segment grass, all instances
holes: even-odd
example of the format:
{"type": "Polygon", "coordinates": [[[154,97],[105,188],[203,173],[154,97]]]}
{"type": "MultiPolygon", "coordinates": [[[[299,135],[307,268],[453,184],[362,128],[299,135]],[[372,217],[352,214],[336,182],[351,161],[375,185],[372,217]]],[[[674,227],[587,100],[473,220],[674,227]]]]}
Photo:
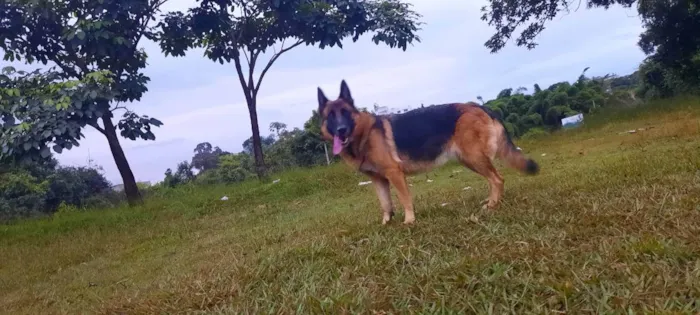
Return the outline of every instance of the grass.
{"type": "Polygon", "coordinates": [[[480,210],[479,203],[487,194],[486,180],[454,164],[410,178],[417,216],[416,226],[401,226],[402,209],[390,226],[380,226],[381,213],[372,186],[357,186],[366,179],[342,165],[284,173],[277,184],[249,182],[233,186],[198,188],[186,187],[154,196],[141,208],[61,213],[50,219],[28,220],[0,226],[0,312],[11,314],[279,313],[592,313],[698,313],[700,309],[700,102],[696,99],[678,99],[631,110],[618,110],[587,117],[584,127],[516,142],[543,167],[540,176],[527,177],[503,168],[507,191],[501,208],[494,212],[480,210]],[[646,128],[630,135],[626,130],[646,128]],[[218,200],[227,194],[229,201],[218,200]]]}

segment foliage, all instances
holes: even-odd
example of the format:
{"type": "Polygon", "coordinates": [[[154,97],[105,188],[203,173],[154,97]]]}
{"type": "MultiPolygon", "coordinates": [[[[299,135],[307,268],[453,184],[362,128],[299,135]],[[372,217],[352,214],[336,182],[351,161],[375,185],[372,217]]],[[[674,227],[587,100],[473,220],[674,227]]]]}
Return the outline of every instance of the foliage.
{"type": "Polygon", "coordinates": [[[200,173],[207,170],[214,169],[218,166],[219,157],[226,154],[230,154],[231,153],[225,152],[218,147],[214,147],[208,142],[204,142],[197,145],[194,150],[195,154],[192,158],[191,163],[192,168],[197,169],[200,173]]]}
{"type": "Polygon", "coordinates": [[[397,0],[365,0],[361,1],[327,0],[322,1],[312,0],[225,0],[221,1],[202,1],[198,7],[190,9],[186,12],[169,12],[159,24],[160,30],[158,37],[162,49],[166,55],[183,56],[187,50],[195,47],[203,48],[206,57],[223,64],[233,62],[246,99],[251,121],[252,135],[252,151],[255,158],[256,172],[259,178],[264,178],[266,173],[263,153],[264,149],[258,125],[257,112],[257,98],[263,78],[277,59],[286,52],[301,45],[317,45],[320,49],[337,46],[342,48],[342,41],[346,39],[358,40],[362,34],[373,33],[372,40],[375,44],[383,43],[393,48],[407,49],[408,45],[420,40],[416,33],[419,29],[420,15],[410,9],[410,5],[397,0]],[[258,59],[271,50],[272,54],[266,63],[258,59]],[[260,64],[264,65],[257,78],[255,78],[256,67],[260,64]]]}
{"type": "Polygon", "coordinates": [[[667,68],[677,73],[683,81],[696,86],[700,85],[700,35],[698,31],[700,27],[700,3],[694,0],[661,0],[657,1],[640,1],[638,9],[645,29],[640,36],[639,45],[646,54],[653,57],[654,61],[658,62],[667,68]]]}
{"type": "Polygon", "coordinates": [[[95,206],[108,207],[119,201],[111,196],[112,192],[110,184],[102,174],[95,168],[59,166],[54,158],[50,157],[39,161],[7,162],[0,164],[0,221],[20,217],[27,217],[56,212],[61,204],[79,208],[95,206]]]}
{"type": "Polygon", "coordinates": [[[104,114],[92,101],[99,97],[112,97],[108,86],[112,82],[108,72],[102,71],[88,74],[81,80],[62,80],[60,73],[51,71],[41,73],[37,70],[32,72],[17,71],[12,67],[5,67],[0,75],[0,117],[4,123],[0,126],[0,143],[2,147],[0,158],[9,159],[30,159],[36,161],[49,157],[51,153],[48,144],[53,143],[53,150],[59,154],[64,148],[68,149],[79,145],[78,141],[83,137],[81,130],[87,122],[86,117],[98,117],[104,114]]]}
{"type": "MultiPolygon", "coordinates": [[[[270,131],[275,133],[262,138],[265,152],[266,162],[271,172],[279,172],[300,167],[309,167],[327,164],[325,144],[320,135],[321,116],[314,109],[310,118],[304,124],[304,129],[295,128],[290,131],[286,130],[286,124],[279,122],[270,123],[270,131]]],[[[251,137],[242,143],[243,151],[235,154],[225,152],[207,142],[198,144],[194,151],[191,167],[200,170],[197,175],[187,175],[185,164],[181,163],[178,169],[183,171],[173,174],[172,170],[166,171],[164,185],[168,187],[172,187],[189,182],[205,185],[235,183],[254,177],[255,173],[255,168],[251,137]]]]}
{"type": "MultiPolygon", "coordinates": [[[[39,130],[32,139],[22,137],[20,145],[46,156],[50,153],[44,145],[57,135],[61,141],[53,148],[58,151],[75,146],[80,137],[79,130],[87,125],[92,126],[106,137],[124,182],[126,194],[132,204],[139,202],[141,198],[132,173],[116,135],[117,128],[122,136],[132,140],[139,138],[146,140],[155,140],[151,127],[162,125],[160,121],[127,110],[116,124],[113,120],[117,110],[125,108],[117,104],[138,101],[147,90],[146,83],[150,80],[142,72],[146,65],[146,52],[137,46],[143,37],[153,39],[155,34],[148,22],[154,18],[164,0],[125,1],[115,0],[88,1],[70,0],[51,0],[39,1],[19,0],[0,2],[0,48],[5,52],[4,59],[11,62],[24,60],[29,63],[53,64],[55,70],[50,70],[51,76],[43,81],[48,83],[49,93],[36,93],[38,80],[25,80],[29,85],[11,90],[12,104],[32,112],[36,104],[57,105],[56,111],[67,110],[56,117],[49,114],[34,113],[29,124],[57,127],[53,129],[39,130]],[[99,90],[73,91],[69,88],[84,82],[92,76],[102,80],[99,90]]],[[[11,112],[21,112],[20,108],[11,112]]]]}
{"type": "Polygon", "coordinates": [[[534,49],[537,45],[535,39],[545,28],[545,24],[563,12],[570,13],[570,4],[576,4],[578,8],[583,2],[588,8],[601,7],[606,9],[613,5],[620,5],[624,7],[630,7],[638,0],[587,0],[576,2],[565,0],[489,0],[489,5],[483,6],[481,10],[483,13],[481,19],[496,29],[495,34],[484,44],[493,54],[501,50],[519,27],[527,25],[516,39],[516,45],[534,49]]]}
{"type": "Polygon", "coordinates": [[[193,167],[186,161],[181,161],[177,166],[176,171],[174,174],[170,168],[167,169],[165,173],[164,185],[167,187],[174,187],[183,184],[187,183],[193,180],[195,176],[192,170],[193,167]]]}
{"type": "MultiPolygon", "coordinates": [[[[586,0],[587,8],[598,7],[609,8],[612,4],[630,8],[635,2],[644,28],[638,43],[641,48],[648,57],[640,67],[639,79],[643,81],[636,94],[646,98],[668,97],[686,93],[700,93],[700,32],[700,4],[693,0],[670,0],[648,1],[624,0],[586,0]]],[[[519,26],[527,25],[516,40],[517,46],[526,46],[529,50],[538,45],[533,41],[544,28],[544,24],[562,12],[569,12],[571,2],[564,0],[549,1],[545,0],[490,0],[489,5],[482,8],[483,14],[482,19],[495,28],[496,32],[484,45],[494,53],[500,51],[519,26]]]]}
{"type": "MultiPolygon", "coordinates": [[[[531,128],[543,128],[551,130],[559,128],[562,118],[580,113],[589,114],[595,112],[600,108],[609,105],[614,96],[613,91],[632,88],[624,82],[635,81],[630,78],[607,77],[589,78],[585,76],[586,68],[577,81],[572,84],[568,82],[558,82],[543,90],[535,83],[532,94],[525,94],[526,88],[519,88],[514,91],[512,88],[507,88],[498,93],[496,99],[487,101],[484,105],[491,109],[502,119],[507,130],[513,137],[519,137],[527,133],[531,128]]],[[[630,98],[623,95],[618,95],[613,99],[618,103],[630,98]]]]}

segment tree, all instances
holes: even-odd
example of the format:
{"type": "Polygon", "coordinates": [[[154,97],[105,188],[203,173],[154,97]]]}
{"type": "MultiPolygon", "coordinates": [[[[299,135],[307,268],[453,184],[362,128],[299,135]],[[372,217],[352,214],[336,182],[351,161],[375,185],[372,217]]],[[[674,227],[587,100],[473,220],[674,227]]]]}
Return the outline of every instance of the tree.
{"type": "Polygon", "coordinates": [[[175,187],[179,185],[184,184],[190,181],[195,177],[192,171],[192,167],[187,161],[183,161],[177,164],[176,172],[173,174],[172,169],[168,168],[165,173],[165,178],[163,182],[166,187],[175,187]]]}
{"type": "Polygon", "coordinates": [[[218,147],[214,147],[208,142],[204,142],[197,145],[194,150],[195,155],[192,158],[191,164],[192,168],[196,169],[201,172],[212,169],[215,169],[218,165],[219,157],[225,154],[230,154],[227,152],[225,152],[218,147]]]}
{"type": "Polygon", "coordinates": [[[282,132],[283,133],[286,132],[287,125],[285,123],[277,122],[272,122],[269,128],[270,132],[275,132],[279,140],[280,137],[282,132]]]}
{"type": "Polygon", "coordinates": [[[511,37],[518,27],[527,25],[516,39],[517,46],[525,46],[529,49],[534,49],[537,45],[534,39],[544,30],[545,24],[562,12],[569,12],[572,4],[576,4],[576,9],[584,2],[588,8],[601,7],[607,9],[613,5],[620,5],[627,8],[631,7],[638,0],[586,0],[582,1],[556,0],[489,0],[489,5],[483,6],[481,10],[483,13],[481,19],[496,29],[496,32],[484,45],[493,53],[500,51],[511,37]]]}
{"type": "Polygon", "coordinates": [[[204,0],[198,7],[190,9],[187,13],[175,12],[167,14],[160,24],[159,43],[166,55],[183,56],[188,49],[196,47],[204,48],[206,58],[222,63],[233,62],[247,103],[252,129],[252,145],[258,178],[265,178],[265,168],[262,145],[257,116],[257,97],[265,75],[282,54],[301,45],[317,45],[320,49],[337,46],[342,48],[342,40],[349,38],[356,42],[364,33],[374,33],[372,40],[377,44],[382,43],[405,50],[410,43],[421,40],[414,33],[419,30],[418,14],[410,9],[410,5],[397,0],[231,0],[210,1],[204,0]],[[273,53],[265,63],[259,59],[271,49],[273,53]],[[258,65],[263,65],[262,70],[257,73],[258,65]]]}
{"type": "MultiPolygon", "coordinates": [[[[56,144],[53,148],[57,153],[78,145],[81,129],[88,125],[99,131],[107,139],[114,159],[123,181],[128,201],[132,205],[141,202],[141,196],[116,132],[119,128],[121,136],[130,139],[156,140],[150,128],[162,125],[161,121],[145,116],[140,116],[120,105],[129,102],[138,101],[147,90],[146,85],[149,79],[141,72],[146,65],[146,53],[137,47],[142,38],[153,38],[153,30],[147,23],[154,18],[160,7],[166,0],[121,1],[115,0],[88,1],[70,0],[46,0],[42,1],[22,0],[11,1],[3,0],[0,4],[0,48],[5,52],[4,59],[12,62],[23,60],[28,63],[53,64],[57,70],[51,70],[52,77],[45,80],[53,83],[66,82],[82,82],[98,71],[109,79],[106,93],[89,92],[85,95],[71,92],[68,86],[65,91],[53,91],[57,97],[49,97],[50,100],[60,99],[63,111],[58,119],[47,112],[31,116],[34,120],[23,126],[42,129],[39,125],[52,125],[58,127],[48,132],[32,133],[41,136],[31,139],[25,136],[23,145],[46,156],[47,150],[44,145],[52,141],[56,144]],[[125,110],[121,118],[115,124],[115,118],[118,110],[125,110]]],[[[33,104],[17,99],[21,107],[30,107],[38,102],[33,93],[20,90],[33,104]]]]}
{"type": "MultiPolygon", "coordinates": [[[[244,150],[244,152],[248,154],[253,155],[254,151],[254,145],[253,147],[254,140],[253,135],[246,140],[242,143],[242,146],[244,150]]],[[[275,143],[276,140],[275,140],[274,136],[270,135],[271,136],[263,137],[261,139],[261,144],[263,149],[270,146],[275,143]]]]}
{"type": "Polygon", "coordinates": [[[676,82],[670,85],[689,85],[697,88],[700,84],[700,35],[698,31],[700,27],[700,5],[697,1],[685,0],[660,0],[658,1],[640,1],[639,6],[639,11],[645,30],[640,36],[639,45],[649,57],[651,63],[657,63],[661,66],[668,69],[684,82],[676,82]]]}

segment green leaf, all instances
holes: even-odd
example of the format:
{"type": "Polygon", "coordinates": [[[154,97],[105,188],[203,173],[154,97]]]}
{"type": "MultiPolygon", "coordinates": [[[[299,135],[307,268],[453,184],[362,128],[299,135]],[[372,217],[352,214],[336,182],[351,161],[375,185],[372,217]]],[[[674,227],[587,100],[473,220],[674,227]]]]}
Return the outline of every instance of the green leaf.
{"type": "Polygon", "coordinates": [[[53,148],[54,151],[60,154],[61,153],[63,148],[62,147],[58,145],[54,145],[53,148]]]}
{"type": "Polygon", "coordinates": [[[24,143],[23,148],[25,151],[29,151],[31,149],[32,145],[31,143],[24,143]]]}
{"type": "Polygon", "coordinates": [[[43,147],[40,152],[41,157],[45,159],[49,157],[50,155],[50,151],[48,147],[43,147]]]}
{"type": "Polygon", "coordinates": [[[80,40],[84,40],[86,35],[83,31],[79,30],[76,35],[80,40]]]}
{"type": "Polygon", "coordinates": [[[90,92],[90,98],[95,99],[97,96],[97,92],[93,90],[93,91],[90,92]]]}

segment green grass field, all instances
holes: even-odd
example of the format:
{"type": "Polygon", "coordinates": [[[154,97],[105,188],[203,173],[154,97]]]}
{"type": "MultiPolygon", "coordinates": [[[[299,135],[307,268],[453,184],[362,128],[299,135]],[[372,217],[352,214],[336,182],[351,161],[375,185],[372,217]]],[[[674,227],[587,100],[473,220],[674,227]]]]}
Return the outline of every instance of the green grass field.
{"type": "Polygon", "coordinates": [[[402,226],[403,210],[399,208],[392,224],[381,227],[380,209],[372,185],[358,186],[365,178],[344,165],[289,172],[273,177],[282,179],[277,184],[250,182],[234,186],[199,188],[182,187],[150,198],[144,207],[60,213],[51,219],[29,220],[0,226],[0,311],[7,314],[160,313],[328,313],[521,313],[696,313],[700,311],[700,99],[677,99],[656,103],[632,110],[615,110],[587,118],[585,127],[515,142],[543,168],[539,176],[527,177],[503,168],[506,190],[502,206],[494,212],[480,210],[479,202],[488,194],[486,180],[453,163],[428,174],[410,177],[418,222],[413,226],[402,226]],[[227,194],[229,201],[218,200],[227,194]]]}

